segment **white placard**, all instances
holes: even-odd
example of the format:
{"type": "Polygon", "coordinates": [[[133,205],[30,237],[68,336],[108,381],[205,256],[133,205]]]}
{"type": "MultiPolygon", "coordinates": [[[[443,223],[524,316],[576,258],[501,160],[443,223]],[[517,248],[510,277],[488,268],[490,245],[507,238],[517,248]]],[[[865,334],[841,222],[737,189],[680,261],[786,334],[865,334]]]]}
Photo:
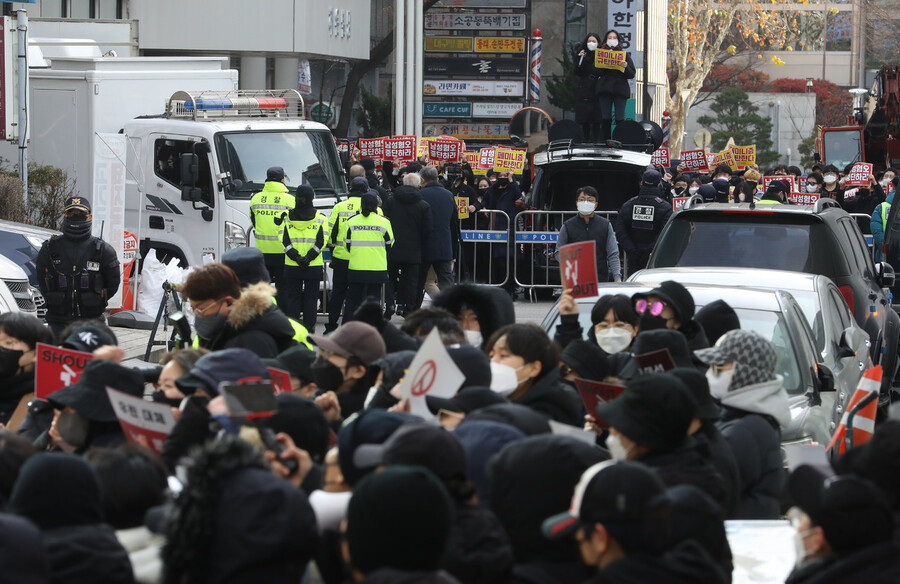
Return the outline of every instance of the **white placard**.
{"type": "Polygon", "coordinates": [[[448,398],[454,396],[465,380],[465,376],[459,369],[451,358],[441,340],[438,329],[434,328],[429,334],[412,361],[401,383],[400,390],[402,400],[410,399],[411,413],[427,419],[435,418],[428,408],[425,400],[426,395],[448,398]]]}

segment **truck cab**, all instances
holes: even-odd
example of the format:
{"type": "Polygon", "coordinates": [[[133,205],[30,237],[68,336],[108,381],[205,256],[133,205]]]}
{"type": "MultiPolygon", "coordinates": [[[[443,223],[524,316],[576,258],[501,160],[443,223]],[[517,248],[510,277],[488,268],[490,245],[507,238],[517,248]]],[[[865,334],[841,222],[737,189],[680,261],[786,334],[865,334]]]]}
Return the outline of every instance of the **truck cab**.
{"type": "Polygon", "coordinates": [[[249,206],[252,195],[263,188],[267,168],[278,165],[285,169],[287,186],[292,191],[301,184],[309,183],[316,192],[315,206],[324,209],[332,207],[346,191],[346,182],[332,135],[326,126],[305,120],[302,97],[295,91],[176,92],[169,100],[164,117],[134,119],[123,126],[127,139],[127,158],[125,220],[126,229],[137,235],[142,256],[152,247],[162,259],[176,257],[185,265],[199,265],[205,262],[220,261],[224,251],[250,243],[251,229],[249,206]]]}

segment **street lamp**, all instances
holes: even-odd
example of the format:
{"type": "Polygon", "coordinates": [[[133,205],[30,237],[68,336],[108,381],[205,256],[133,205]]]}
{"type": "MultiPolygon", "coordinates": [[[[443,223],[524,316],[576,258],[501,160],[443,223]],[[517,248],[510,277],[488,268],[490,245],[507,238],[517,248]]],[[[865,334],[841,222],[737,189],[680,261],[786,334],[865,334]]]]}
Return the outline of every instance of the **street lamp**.
{"type": "Polygon", "coordinates": [[[811,77],[807,77],[806,80],[806,92],[808,93],[812,91],[813,85],[813,78],[811,77]]]}

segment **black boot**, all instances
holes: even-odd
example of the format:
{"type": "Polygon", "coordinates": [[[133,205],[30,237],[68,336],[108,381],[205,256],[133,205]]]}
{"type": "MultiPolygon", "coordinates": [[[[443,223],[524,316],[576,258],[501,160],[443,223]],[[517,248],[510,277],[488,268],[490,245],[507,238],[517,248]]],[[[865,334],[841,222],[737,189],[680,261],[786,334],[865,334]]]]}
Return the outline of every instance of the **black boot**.
{"type": "Polygon", "coordinates": [[[611,139],[612,123],[612,119],[603,119],[601,128],[600,139],[600,144],[605,144],[607,140],[611,139]]]}

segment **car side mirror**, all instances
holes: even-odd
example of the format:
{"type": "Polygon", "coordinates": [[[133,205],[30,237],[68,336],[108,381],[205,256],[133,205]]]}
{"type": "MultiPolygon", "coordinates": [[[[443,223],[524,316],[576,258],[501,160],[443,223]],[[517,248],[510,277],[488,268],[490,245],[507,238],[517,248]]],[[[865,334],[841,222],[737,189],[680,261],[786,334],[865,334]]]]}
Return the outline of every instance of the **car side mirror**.
{"type": "Polygon", "coordinates": [[[189,186],[183,186],[181,190],[181,200],[184,201],[199,202],[201,199],[202,192],[199,187],[189,186]]]}
{"type": "Polygon", "coordinates": [[[880,262],[875,265],[876,271],[876,278],[880,286],[883,287],[890,288],[894,286],[895,280],[895,272],[892,266],[886,262],[880,262]]]}
{"type": "Polygon", "coordinates": [[[826,366],[820,363],[818,363],[816,367],[818,386],[818,392],[831,392],[835,391],[835,381],[833,372],[826,366]]]}
{"type": "Polygon", "coordinates": [[[842,359],[851,357],[855,357],[857,353],[855,348],[858,344],[859,338],[859,331],[853,327],[848,327],[842,331],[839,342],[837,356],[836,354],[837,359],[842,359]]]}
{"type": "Polygon", "coordinates": [[[199,179],[199,156],[194,153],[184,153],[180,155],[181,181],[181,185],[184,187],[192,187],[196,185],[199,179]]]}

